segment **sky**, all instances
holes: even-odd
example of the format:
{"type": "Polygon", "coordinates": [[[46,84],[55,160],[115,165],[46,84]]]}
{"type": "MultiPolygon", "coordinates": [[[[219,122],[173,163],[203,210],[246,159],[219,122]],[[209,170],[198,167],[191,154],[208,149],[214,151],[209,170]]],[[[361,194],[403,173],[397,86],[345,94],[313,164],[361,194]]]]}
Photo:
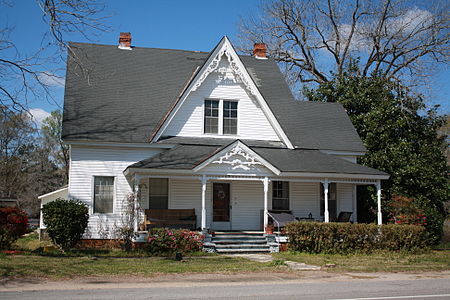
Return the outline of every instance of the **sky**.
{"type": "MultiPolygon", "coordinates": [[[[106,21],[113,29],[109,32],[103,33],[90,41],[79,34],[69,35],[66,39],[79,42],[90,42],[102,44],[118,44],[119,32],[132,32],[132,45],[144,47],[206,51],[210,51],[225,34],[232,40],[236,40],[237,25],[241,17],[248,16],[258,9],[261,0],[234,0],[220,1],[194,0],[184,1],[180,0],[164,1],[151,0],[147,1],[129,0],[125,1],[113,0],[103,0],[106,5],[106,13],[112,15],[106,21]]],[[[42,20],[40,9],[36,1],[30,0],[12,1],[12,7],[2,7],[0,14],[0,26],[11,26],[14,30],[10,36],[22,55],[33,52],[41,46],[43,34],[47,31],[47,26],[42,20]]],[[[446,68],[436,74],[431,80],[432,84],[429,93],[432,100],[429,104],[441,104],[440,113],[446,114],[450,113],[450,70],[446,68]]],[[[36,99],[32,99],[29,104],[38,122],[47,116],[49,112],[62,107],[63,103],[64,80],[53,80],[54,102],[36,99]]],[[[65,65],[58,66],[63,70],[65,65]]]]}

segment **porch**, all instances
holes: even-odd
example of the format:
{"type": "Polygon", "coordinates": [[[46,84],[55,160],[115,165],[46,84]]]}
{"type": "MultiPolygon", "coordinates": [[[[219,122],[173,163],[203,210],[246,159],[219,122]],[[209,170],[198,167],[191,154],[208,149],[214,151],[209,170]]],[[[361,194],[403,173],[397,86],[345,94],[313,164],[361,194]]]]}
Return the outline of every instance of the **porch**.
{"type": "Polygon", "coordinates": [[[333,178],[291,178],[281,177],[230,175],[216,176],[206,175],[196,176],[159,174],[161,175],[135,175],[135,191],[138,195],[139,202],[141,209],[195,209],[196,228],[203,231],[227,231],[240,230],[263,231],[269,223],[269,210],[290,211],[296,218],[324,222],[333,221],[341,211],[352,212],[350,221],[358,222],[356,195],[356,185],[373,185],[377,187],[378,207],[378,224],[382,223],[381,206],[381,187],[379,179],[333,178]]]}

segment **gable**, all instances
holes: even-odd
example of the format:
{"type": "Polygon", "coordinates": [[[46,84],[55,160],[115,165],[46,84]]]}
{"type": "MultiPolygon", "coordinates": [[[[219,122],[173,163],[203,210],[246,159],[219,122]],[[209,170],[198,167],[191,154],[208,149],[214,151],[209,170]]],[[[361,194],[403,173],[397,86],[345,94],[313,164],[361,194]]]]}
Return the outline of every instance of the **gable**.
{"type": "MultiPolygon", "coordinates": [[[[265,118],[259,118],[265,125],[270,124],[272,129],[268,128],[262,128],[252,134],[252,137],[246,136],[243,138],[256,138],[264,129],[268,129],[268,135],[267,139],[274,137],[273,132],[275,132],[277,137],[277,141],[281,140],[290,148],[294,148],[264,99],[258,89],[252,78],[238,56],[227,37],[224,37],[214,49],[200,70],[194,77],[180,97],[175,105],[168,114],[161,126],[153,137],[152,141],[156,141],[162,136],[169,136],[167,130],[173,121],[173,124],[168,131],[172,134],[187,134],[187,136],[196,136],[191,134],[189,130],[190,126],[184,126],[191,116],[193,117],[190,125],[194,124],[197,126],[192,131],[198,133],[200,129],[203,134],[203,112],[200,114],[199,102],[204,100],[213,93],[224,98],[219,100],[233,100],[233,91],[240,95],[244,95],[244,90],[247,95],[244,99],[251,100],[260,109],[254,109],[248,111],[244,110],[244,115],[253,114],[258,115],[258,112],[263,112],[265,118]],[[183,105],[196,97],[196,100],[193,104],[196,110],[183,105]],[[190,96],[198,91],[198,95],[190,96]],[[198,90],[205,85],[204,90],[198,90]],[[209,88],[205,81],[210,84],[209,88]],[[178,120],[174,120],[176,116],[178,120]]],[[[221,117],[219,114],[219,130],[213,134],[221,136],[221,117]]],[[[238,129],[237,137],[241,137],[238,129]]],[[[246,101],[247,105],[251,101],[246,101]]],[[[219,113],[222,109],[220,106],[219,113]]]]}
{"type": "MultiPolygon", "coordinates": [[[[231,136],[240,139],[250,139],[261,140],[280,141],[280,139],[255,97],[249,90],[233,70],[226,56],[227,55],[223,55],[218,64],[216,69],[208,74],[202,81],[188,96],[163,132],[162,136],[204,137],[204,105],[205,99],[210,99],[237,102],[238,113],[237,114],[237,134],[231,136]]],[[[206,134],[210,137],[232,137],[219,134],[206,134]]]]}
{"type": "Polygon", "coordinates": [[[200,172],[203,174],[234,174],[257,175],[272,175],[274,174],[279,175],[280,171],[275,167],[239,140],[223,148],[211,157],[196,167],[194,168],[194,172],[200,172]]]}

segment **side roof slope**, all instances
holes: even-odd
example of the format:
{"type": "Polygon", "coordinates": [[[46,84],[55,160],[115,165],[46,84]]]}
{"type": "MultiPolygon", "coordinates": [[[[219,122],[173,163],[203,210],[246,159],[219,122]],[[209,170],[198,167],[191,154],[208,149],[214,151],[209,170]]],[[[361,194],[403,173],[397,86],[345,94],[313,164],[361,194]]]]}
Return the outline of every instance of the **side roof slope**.
{"type": "MultiPolygon", "coordinates": [[[[67,141],[89,141],[139,143],[148,142],[152,133],[169,110],[197,68],[202,65],[209,53],[201,52],[136,47],[131,50],[120,50],[117,46],[76,43],[71,43],[77,58],[69,57],[67,66],[62,137],[67,141]]],[[[352,151],[362,151],[366,150],[344,110],[340,104],[295,101],[274,59],[258,60],[249,56],[239,56],[285,132],[296,148],[311,149],[322,149],[352,151]]]]}

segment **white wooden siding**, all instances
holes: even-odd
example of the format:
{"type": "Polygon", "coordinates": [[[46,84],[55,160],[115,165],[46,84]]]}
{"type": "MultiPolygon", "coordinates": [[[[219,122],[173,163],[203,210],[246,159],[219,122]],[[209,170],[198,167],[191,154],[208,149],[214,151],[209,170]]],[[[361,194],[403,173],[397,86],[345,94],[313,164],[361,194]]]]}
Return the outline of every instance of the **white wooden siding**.
{"type": "Polygon", "coordinates": [[[313,218],[317,219],[321,219],[320,212],[320,183],[313,183],[291,182],[290,185],[290,203],[291,209],[296,217],[308,217],[310,212],[313,218]]]}
{"type": "Polygon", "coordinates": [[[344,211],[353,212],[353,184],[348,184],[338,183],[337,186],[337,191],[338,203],[337,214],[339,214],[339,212],[344,211]]]}
{"type": "Polygon", "coordinates": [[[262,182],[240,181],[235,181],[231,183],[232,211],[232,230],[262,230],[262,214],[264,207],[264,195],[262,182]]]}
{"type": "MultiPolygon", "coordinates": [[[[199,227],[201,223],[202,195],[201,184],[201,180],[190,180],[170,179],[170,189],[169,193],[170,197],[169,202],[169,209],[190,209],[195,208],[195,211],[197,219],[197,227],[199,227]]],[[[210,210],[210,199],[209,195],[211,190],[211,186],[212,185],[208,184],[206,193],[207,197],[206,205],[208,213],[210,210]]],[[[207,224],[209,224],[210,214],[208,214],[207,220],[207,224]]]]}
{"type": "MultiPolygon", "coordinates": [[[[217,72],[211,73],[199,88],[190,94],[171,121],[163,133],[163,135],[176,136],[192,136],[196,137],[217,136],[217,135],[204,135],[203,120],[203,107],[205,99],[215,99],[234,100],[238,101],[238,135],[233,135],[232,137],[244,139],[271,140],[276,141],[280,140],[278,136],[261,108],[256,101],[253,96],[249,96],[244,86],[238,83],[233,83],[234,76],[229,71],[228,61],[222,59],[221,64],[219,68],[224,67],[228,69],[227,78],[223,79],[223,75],[217,72]]],[[[231,137],[224,135],[218,137],[231,137]]]]}
{"type": "Polygon", "coordinates": [[[84,238],[111,238],[112,233],[114,228],[114,224],[119,224],[121,220],[120,215],[122,211],[121,203],[126,195],[132,191],[131,187],[122,172],[131,164],[158,154],[162,150],[143,148],[114,148],[90,147],[76,146],[72,145],[71,150],[71,162],[69,178],[69,198],[77,199],[85,203],[89,206],[91,215],[89,221],[88,228],[84,238]],[[92,197],[93,181],[93,176],[115,176],[115,194],[112,214],[92,214],[93,201],[92,197]],[[99,231],[105,233],[99,235],[99,231]]]}

